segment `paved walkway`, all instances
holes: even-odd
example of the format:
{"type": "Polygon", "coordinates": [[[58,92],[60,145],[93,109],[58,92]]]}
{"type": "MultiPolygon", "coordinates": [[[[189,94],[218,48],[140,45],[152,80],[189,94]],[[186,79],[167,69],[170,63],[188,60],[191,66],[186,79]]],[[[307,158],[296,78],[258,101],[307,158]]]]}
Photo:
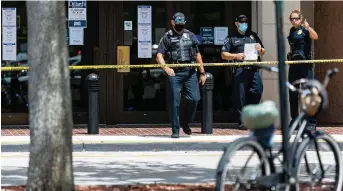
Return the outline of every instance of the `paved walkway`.
{"type": "MultiPolygon", "coordinates": [[[[170,136],[171,132],[171,128],[167,125],[109,125],[104,126],[100,126],[99,131],[99,135],[104,136],[170,136]]],[[[229,124],[214,124],[213,131],[213,135],[247,135],[249,132],[246,130],[240,130],[235,128],[235,125],[229,124]]],[[[29,136],[31,131],[27,128],[19,127],[12,128],[2,127],[1,132],[1,136],[29,136]]],[[[338,134],[343,135],[343,127],[318,127],[318,129],[322,130],[330,134],[338,134]]],[[[78,125],[73,128],[73,135],[79,135],[77,136],[87,135],[87,125],[78,125]]],[[[192,126],[193,136],[201,136],[201,129],[200,124],[196,124],[192,126]]],[[[279,129],[276,134],[282,134],[279,129]]],[[[182,130],[180,136],[184,136],[182,130]]]]}

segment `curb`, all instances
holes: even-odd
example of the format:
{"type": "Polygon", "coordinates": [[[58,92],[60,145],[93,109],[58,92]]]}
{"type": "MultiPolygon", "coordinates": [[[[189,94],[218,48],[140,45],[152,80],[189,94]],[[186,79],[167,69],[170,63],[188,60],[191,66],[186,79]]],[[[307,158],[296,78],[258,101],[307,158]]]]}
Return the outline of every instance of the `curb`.
{"type": "MultiPolygon", "coordinates": [[[[73,136],[72,139],[73,145],[92,144],[123,144],[156,143],[230,143],[238,138],[250,136],[248,135],[238,135],[218,136],[206,135],[204,136],[185,136],[178,139],[173,139],[168,136],[73,136]]],[[[1,145],[30,145],[30,136],[1,136],[1,145]]],[[[343,134],[330,134],[338,142],[343,142],[343,134]]],[[[277,143],[282,143],[282,135],[275,135],[273,141],[277,143]]],[[[293,142],[295,136],[293,135],[290,142],[293,142]]]]}

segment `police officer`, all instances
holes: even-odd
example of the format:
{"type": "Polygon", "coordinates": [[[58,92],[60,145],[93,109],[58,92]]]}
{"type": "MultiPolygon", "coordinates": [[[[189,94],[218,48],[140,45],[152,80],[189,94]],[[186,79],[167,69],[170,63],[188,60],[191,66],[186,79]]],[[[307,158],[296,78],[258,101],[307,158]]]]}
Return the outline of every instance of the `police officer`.
{"type": "MultiPolygon", "coordinates": [[[[187,117],[186,121],[180,123],[185,134],[191,135],[192,132],[188,124],[194,120],[197,104],[200,99],[199,84],[203,85],[206,80],[205,72],[203,66],[199,67],[200,75],[198,84],[196,68],[192,67],[185,67],[171,68],[167,66],[163,68],[168,76],[169,87],[168,96],[168,101],[170,105],[171,122],[172,130],[171,138],[179,138],[179,129],[180,124],[179,117],[181,90],[184,86],[185,90],[185,96],[187,100],[187,117]]],[[[167,56],[167,63],[175,64],[180,63],[192,63],[196,62],[202,64],[202,58],[198,46],[198,42],[194,34],[185,28],[186,20],[183,13],[178,12],[174,14],[173,18],[171,21],[173,28],[167,32],[165,34],[161,39],[158,47],[156,59],[159,64],[165,64],[164,56],[167,56]]]]}
{"type": "MultiPolygon", "coordinates": [[[[312,40],[317,40],[318,36],[316,32],[310,27],[306,20],[304,20],[302,15],[299,10],[293,10],[290,15],[290,21],[292,25],[289,33],[288,40],[290,47],[290,52],[287,56],[288,60],[312,60],[312,40]]],[[[301,78],[314,79],[313,68],[313,64],[309,64],[294,64],[290,65],[289,70],[289,81],[292,82],[301,78]]],[[[290,91],[289,93],[290,97],[289,99],[290,105],[291,115],[292,121],[291,119],[290,126],[291,126],[293,122],[298,115],[298,94],[290,91]]],[[[309,128],[315,129],[316,123],[316,119],[313,117],[311,117],[308,122],[309,128]]]]}
{"type": "MultiPolygon", "coordinates": [[[[234,67],[233,92],[233,104],[234,110],[239,117],[239,128],[243,128],[243,125],[240,119],[240,113],[242,109],[245,105],[251,104],[255,104],[259,103],[262,95],[263,90],[263,86],[260,74],[258,68],[254,66],[243,66],[239,67],[234,67]]],[[[226,37],[224,44],[222,48],[221,55],[222,59],[235,62],[243,62],[245,57],[244,52],[244,48],[246,43],[257,43],[255,47],[259,55],[258,58],[259,62],[261,57],[265,52],[264,47],[260,39],[256,33],[248,29],[248,17],[245,15],[239,15],[235,20],[235,25],[237,29],[230,37],[226,37]]]]}

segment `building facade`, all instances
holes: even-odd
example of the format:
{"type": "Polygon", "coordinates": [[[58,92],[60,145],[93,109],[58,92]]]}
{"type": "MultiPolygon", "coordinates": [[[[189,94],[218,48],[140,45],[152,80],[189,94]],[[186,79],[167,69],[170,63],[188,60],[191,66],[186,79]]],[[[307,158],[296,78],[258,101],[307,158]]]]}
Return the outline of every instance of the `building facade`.
{"type": "MultiPolygon", "coordinates": [[[[132,1],[108,1],[100,2],[90,0],[87,4],[87,26],[84,30],[84,45],[69,45],[70,59],[70,65],[111,65],[119,63],[123,57],[122,48],[129,49],[129,58],[128,62],[132,65],[137,64],[156,64],[154,51],[151,58],[138,58],[138,15],[137,7],[141,5],[150,5],[152,9],[151,30],[152,44],[157,44],[164,33],[171,28],[170,20],[175,12],[182,11],[187,17],[187,28],[199,36],[201,27],[228,27],[229,34],[234,31],[234,17],[239,14],[245,14],[250,18],[249,25],[260,37],[266,49],[266,53],[263,57],[263,61],[273,61],[277,60],[276,43],[276,29],[274,7],[273,2],[265,1],[245,1],[199,2],[191,1],[187,2],[157,1],[136,2],[132,1]]],[[[144,69],[121,70],[113,69],[89,70],[71,70],[71,77],[73,112],[74,124],[87,123],[88,94],[85,79],[88,74],[94,72],[100,75],[100,124],[154,124],[169,123],[168,106],[166,102],[167,86],[166,79],[160,69],[144,69]]],[[[300,9],[311,25],[319,34],[319,39],[314,44],[314,51],[315,59],[325,59],[342,58],[343,47],[339,46],[343,43],[343,37],[335,35],[339,31],[343,32],[343,2],[295,1],[285,1],[284,20],[284,35],[287,36],[290,26],[288,18],[290,12],[294,9],[300,9]],[[333,36],[337,36],[332,43],[328,43],[333,36]]],[[[2,116],[2,124],[28,124],[27,97],[27,80],[23,80],[26,72],[2,72],[2,116]]],[[[231,85],[232,73],[230,68],[207,67],[206,71],[210,72],[215,76],[214,103],[214,122],[221,123],[237,122],[237,117],[232,114],[231,85]]],[[[336,75],[329,87],[330,106],[321,119],[321,123],[343,123],[342,109],[343,101],[339,98],[343,91],[343,87],[338,85],[343,79],[343,75],[336,75]]],[[[27,40],[26,2],[2,2],[2,7],[17,7],[17,53],[23,55],[27,52],[25,45],[27,40]]],[[[270,99],[279,103],[277,75],[262,71],[264,86],[263,100],[270,99]]],[[[203,56],[204,62],[223,62],[220,58],[221,45],[201,45],[201,52],[203,56]]],[[[322,78],[327,69],[335,66],[343,70],[342,64],[322,64],[316,66],[316,77],[322,78]]],[[[2,59],[2,66],[10,65],[14,66],[27,64],[27,60],[20,58],[15,62],[9,63],[2,59]]],[[[201,104],[199,104],[196,120],[200,122],[201,112],[201,104]]]]}

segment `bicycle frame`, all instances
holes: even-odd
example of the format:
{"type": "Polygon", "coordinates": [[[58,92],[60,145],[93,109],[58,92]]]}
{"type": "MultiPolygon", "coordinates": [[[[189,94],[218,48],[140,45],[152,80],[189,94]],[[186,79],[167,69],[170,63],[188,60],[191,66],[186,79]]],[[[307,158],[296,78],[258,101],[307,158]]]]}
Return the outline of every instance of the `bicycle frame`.
{"type": "MultiPolygon", "coordinates": [[[[276,172],[274,160],[277,158],[281,163],[282,165],[282,161],[278,157],[282,154],[285,149],[282,145],[281,147],[276,154],[272,154],[272,148],[265,148],[267,153],[268,151],[270,155],[267,155],[271,168],[271,175],[269,176],[262,176],[257,178],[256,181],[257,184],[263,186],[267,187],[271,187],[273,185],[278,185],[281,183],[289,184],[289,180],[286,182],[282,181],[283,173],[286,173],[289,178],[292,174],[292,168],[285,168],[283,165],[283,171],[282,171],[278,173],[276,172]]],[[[307,121],[306,116],[304,112],[301,112],[294,122],[290,130],[289,129],[288,140],[290,141],[292,135],[295,131],[296,128],[299,127],[299,129],[295,136],[293,143],[294,144],[290,144],[287,150],[290,150],[289,155],[291,159],[294,159],[297,149],[299,145],[298,143],[300,139],[304,134],[304,133],[309,135],[312,133],[306,129],[307,121]]],[[[294,162],[289,160],[290,164],[294,162]]]]}
{"type": "MultiPolygon", "coordinates": [[[[288,138],[289,142],[291,138],[297,127],[299,127],[298,131],[295,135],[295,137],[293,141],[293,144],[289,145],[289,151],[291,151],[290,154],[290,158],[294,158],[296,151],[298,145],[295,143],[298,143],[301,137],[305,133],[309,135],[311,132],[306,129],[307,121],[306,116],[304,112],[301,112],[292,125],[291,129],[289,131],[288,138]]],[[[271,155],[272,157],[272,159],[274,159],[279,156],[282,152],[284,148],[282,147],[281,147],[276,155],[271,155]]],[[[290,170],[287,170],[288,174],[290,174],[288,171],[290,170]]]]}
{"type": "MultiPolygon", "coordinates": [[[[292,180],[283,181],[284,176],[291,177],[293,173],[291,165],[295,164],[295,156],[300,144],[299,140],[306,135],[312,139],[315,139],[315,137],[319,132],[314,133],[306,128],[307,124],[308,117],[304,110],[301,110],[299,114],[292,125],[287,135],[286,134],[287,139],[283,139],[283,142],[287,140],[287,147],[283,146],[285,145],[284,143],[276,154],[272,154],[272,147],[266,148],[265,147],[265,151],[270,154],[266,156],[271,166],[271,176],[263,176],[256,179],[256,183],[263,186],[267,187],[271,187],[273,185],[279,185],[282,183],[286,185],[290,185],[296,181],[293,177],[292,180]],[[278,158],[282,165],[287,160],[285,156],[287,152],[289,158],[293,160],[287,161],[291,164],[287,167],[283,165],[283,172],[277,173],[275,169],[274,159],[278,158]],[[295,135],[293,142],[293,144],[289,145],[288,144],[291,138],[297,127],[299,127],[298,131],[295,135]],[[282,162],[278,157],[283,153],[284,159],[282,162]]],[[[294,92],[299,91],[288,81],[285,83],[288,87],[288,89],[294,92]]],[[[279,71],[275,68],[271,67],[259,66],[260,68],[275,72],[279,71]]],[[[327,86],[330,76],[329,74],[325,79],[323,88],[327,86]]],[[[320,157],[318,156],[320,161],[320,167],[323,173],[323,166],[320,157]]],[[[316,141],[315,144],[316,149],[318,148],[318,144],[316,141]]],[[[317,149],[317,156],[319,154],[317,149]]]]}

